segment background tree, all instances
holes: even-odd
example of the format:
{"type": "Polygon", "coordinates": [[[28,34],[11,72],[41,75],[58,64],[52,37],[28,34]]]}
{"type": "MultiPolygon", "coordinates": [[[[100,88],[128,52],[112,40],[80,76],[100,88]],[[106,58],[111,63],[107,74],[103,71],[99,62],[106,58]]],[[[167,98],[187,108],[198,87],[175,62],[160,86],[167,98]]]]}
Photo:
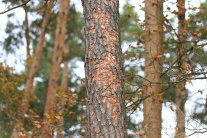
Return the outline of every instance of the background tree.
{"type": "MultiPolygon", "coordinates": [[[[83,108],[84,102],[83,100],[85,96],[84,91],[84,87],[82,87],[81,78],[74,73],[77,67],[75,64],[78,61],[82,61],[84,58],[84,48],[82,42],[82,37],[83,38],[81,33],[83,21],[80,13],[76,11],[74,3],[69,9],[69,14],[67,18],[67,28],[65,46],[69,47],[69,54],[63,56],[63,60],[67,60],[69,63],[68,77],[67,92],[65,88],[64,97],[64,104],[65,104],[63,113],[64,121],[64,136],[72,136],[78,134],[82,135],[84,127],[84,119],[83,108]],[[71,98],[71,94],[76,95],[74,101],[72,96],[71,98]],[[83,127],[76,127],[80,125],[83,127]],[[69,129],[71,128],[77,128],[75,129],[69,129]]],[[[49,37],[46,41],[45,45],[43,49],[43,56],[41,57],[39,69],[37,75],[38,81],[36,81],[35,89],[35,93],[38,99],[32,103],[32,107],[34,108],[36,113],[42,118],[43,112],[45,104],[46,94],[48,85],[48,82],[51,66],[52,51],[54,43],[55,31],[56,24],[57,12],[53,12],[50,22],[48,26],[48,33],[49,37]]],[[[58,89],[56,104],[56,106],[58,109],[60,101],[63,96],[61,93],[63,89],[58,89]]],[[[59,120],[53,116],[54,118],[54,122],[57,123],[59,120]]],[[[57,110],[57,117],[59,118],[57,110]]],[[[52,125],[55,127],[56,123],[52,125]]],[[[62,81],[57,81],[60,83],[62,81]]]]}
{"type": "Polygon", "coordinates": [[[142,102],[144,106],[143,112],[144,110],[144,116],[143,129],[144,127],[146,137],[149,138],[153,137],[160,138],[161,136],[161,111],[162,97],[158,94],[161,90],[162,92],[162,87],[161,83],[162,81],[161,77],[162,69],[162,59],[161,61],[162,53],[163,29],[162,24],[163,14],[162,16],[163,10],[163,1],[161,0],[146,0],[145,3],[145,23],[146,27],[145,32],[145,77],[143,89],[144,89],[144,96],[153,95],[142,102]]]}
{"type": "MultiPolygon", "coordinates": [[[[203,4],[202,2],[199,8],[198,6],[199,12],[195,14],[192,14],[191,13],[189,21],[191,22],[187,26],[190,31],[195,34],[199,34],[199,40],[204,42],[205,45],[206,39],[206,29],[204,29],[207,25],[206,19],[207,13],[207,2],[206,0],[203,4]]],[[[207,106],[206,97],[204,97],[196,100],[196,105],[194,109],[193,118],[197,120],[198,119],[201,123],[206,124],[207,124],[206,121],[207,122],[205,118],[207,111],[207,106]],[[198,109],[202,109],[203,110],[198,110],[198,109]]],[[[200,70],[204,74],[206,70],[205,71],[207,61],[206,60],[206,51],[204,47],[204,45],[196,46],[194,50],[194,54],[191,59],[193,61],[195,61],[195,63],[190,63],[194,65],[190,65],[192,66],[196,66],[199,64],[203,69],[202,71],[200,70]]],[[[201,89],[198,93],[203,94],[204,92],[205,91],[201,89]]],[[[201,131],[205,133],[205,129],[201,131]]]]}
{"type": "MultiPolygon", "coordinates": [[[[186,61],[186,56],[182,56],[183,55],[184,55],[186,50],[186,46],[184,42],[186,39],[186,31],[185,12],[186,11],[185,4],[185,0],[177,0],[178,14],[178,40],[179,40],[181,44],[177,48],[177,58],[182,57],[178,62],[178,70],[177,74],[178,78],[180,77],[185,70],[186,61]]],[[[180,81],[176,86],[176,118],[177,122],[176,131],[176,138],[184,138],[186,137],[185,132],[185,109],[186,95],[185,81],[180,81]]]]}
{"type": "MultiPolygon", "coordinates": [[[[60,118],[57,124],[57,137],[59,138],[63,138],[63,132],[64,120],[63,116],[64,106],[64,99],[63,95],[61,99],[60,97],[60,104],[58,110],[59,113],[58,113],[60,116],[60,118]]],[[[63,60],[64,66],[62,75],[61,86],[64,90],[63,89],[63,94],[64,96],[64,91],[68,90],[67,86],[68,82],[68,60],[67,60],[63,58],[63,60]]],[[[63,56],[68,55],[69,51],[69,48],[66,46],[64,46],[64,51],[63,56]]]]}
{"type": "Polygon", "coordinates": [[[44,116],[42,131],[42,137],[52,137],[52,129],[50,123],[50,122],[48,119],[51,114],[53,114],[54,110],[54,103],[56,98],[56,94],[58,89],[58,82],[60,69],[60,65],[62,61],[62,56],[66,30],[66,26],[68,10],[69,6],[69,0],[61,0],[60,3],[60,8],[57,21],[56,34],[55,38],[55,42],[53,52],[52,62],[50,75],[47,94],[45,107],[44,112],[45,118],[44,116]]]}
{"type": "MultiPolygon", "coordinates": [[[[21,117],[21,119],[19,119],[17,123],[14,127],[13,131],[12,138],[20,137],[20,132],[23,124],[22,120],[23,122],[22,116],[24,119],[24,114],[25,114],[29,107],[29,98],[30,96],[34,96],[33,85],[35,75],[38,69],[38,67],[40,59],[41,56],[44,43],[46,28],[48,24],[50,16],[52,12],[53,2],[55,1],[51,0],[49,4],[47,11],[48,9],[46,16],[44,17],[44,21],[42,25],[41,36],[40,34],[39,40],[35,54],[34,59],[33,59],[29,70],[28,79],[27,78],[25,93],[26,93],[23,98],[21,106],[20,106],[18,111],[19,117],[21,117]]],[[[28,31],[26,37],[26,38],[29,37],[28,31]]],[[[27,42],[27,46],[28,44],[30,42],[27,42]]],[[[29,54],[26,55],[29,56],[29,54]]],[[[27,28],[28,30],[28,25],[27,28]]]]}

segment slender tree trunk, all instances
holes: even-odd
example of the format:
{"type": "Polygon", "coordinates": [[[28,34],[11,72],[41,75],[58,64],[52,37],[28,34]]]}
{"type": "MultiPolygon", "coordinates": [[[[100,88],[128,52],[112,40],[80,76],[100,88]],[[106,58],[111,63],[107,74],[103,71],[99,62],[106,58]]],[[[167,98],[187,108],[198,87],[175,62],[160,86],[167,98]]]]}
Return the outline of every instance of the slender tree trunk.
{"type": "Polygon", "coordinates": [[[162,72],[162,61],[159,55],[162,55],[162,51],[163,29],[162,24],[163,10],[163,0],[145,0],[145,23],[146,27],[145,34],[145,76],[146,80],[144,80],[144,96],[151,95],[153,95],[152,96],[143,101],[144,111],[144,118],[143,127],[145,131],[145,134],[146,138],[161,138],[161,122],[162,124],[161,116],[161,112],[162,102],[161,104],[162,97],[156,96],[158,95],[155,94],[160,92],[162,88],[162,84],[158,84],[163,81],[162,80],[160,76],[162,72]],[[145,81],[148,80],[150,81],[145,81]]]}
{"type": "Polygon", "coordinates": [[[57,21],[56,34],[55,38],[55,42],[53,52],[52,62],[50,76],[49,80],[49,84],[47,93],[46,102],[44,113],[45,117],[44,118],[44,123],[42,129],[42,138],[45,138],[52,137],[52,125],[50,124],[48,119],[47,116],[50,116],[51,112],[52,114],[54,110],[54,103],[56,98],[56,94],[58,89],[58,82],[60,70],[60,65],[62,61],[63,48],[64,44],[66,28],[67,17],[69,6],[69,0],[61,0],[60,3],[60,8],[57,21]]]}
{"type": "MultiPolygon", "coordinates": [[[[48,25],[50,17],[52,13],[52,9],[54,4],[54,0],[50,0],[50,4],[49,2],[45,16],[43,20],[42,28],[41,29],[41,33],[39,37],[39,42],[38,40],[37,48],[35,52],[34,58],[32,59],[32,63],[30,69],[30,70],[27,81],[26,86],[26,91],[30,91],[32,92],[33,88],[33,84],[35,75],[38,70],[39,65],[41,57],[44,44],[45,37],[47,25],[48,25]]],[[[31,93],[31,96],[34,96],[34,94],[35,93],[31,93]]]]}
{"type": "MultiPolygon", "coordinates": [[[[37,48],[35,52],[35,54],[29,69],[29,74],[26,82],[25,95],[24,94],[22,103],[19,108],[18,113],[18,117],[24,118],[24,114],[25,114],[29,107],[29,100],[32,95],[32,97],[34,96],[33,85],[34,78],[36,73],[38,69],[39,64],[42,53],[42,51],[44,43],[45,38],[46,28],[49,22],[50,16],[51,15],[54,2],[54,0],[50,0],[50,2],[48,5],[47,11],[44,18],[42,26],[41,32],[38,43],[37,48]]],[[[23,125],[22,119],[19,119],[14,127],[11,138],[19,138],[20,136],[20,130],[23,125]]]]}
{"type": "MultiPolygon", "coordinates": [[[[58,100],[60,100],[60,104],[58,112],[60,116],[59,123],[58,121],[57,128],[57,138],[61,138],[65,137],[63,135],[63,131],[64,121],[63,114],[62,114],[64,110],[64,97],[62,97],[58,100]]],[[[62,77],[61,86],[64,89],[63,94],[68,88],[67,84],[68,82],[68,59],[66,58],[67,59],[63,59],[64,63],[64,65],[62,77]]],[[[64,54],[66,57],[69,53],[69,49],[68,46],[65,46],[64,50],[64,54]]]]}
{"type": "Polygon", "coordinates": [[[28,7],[26,6],[24,6],[25,16],[25,32],[26,42],[26,46],[27,56],[26,65],[28,69],[29,72],[29,69],[30,63],[29,63],[31,58],[30,51],[30,42],[29,29],[28,14],[28,7]]]}
{"type": "Polygon", "coordinates": [[[125,103],[123,91],[122,72],[123,72],[121,54],[120,36],[119,29],[119,0],[83,0],[84,13],[85,25],[85,47],[86,45],[85,63],[86,85],[88,102],[87,103],[87,138],[125,138],[125,103]]]}
{"type": "MultiPolygon", "coordinates": [[[[179,47],[177,49],[177,58],[182,57],[178,62],[178,67],[180,68],[176,71],[178,71],[178,79],[183,74],[185,69],[183,67],[186,62],[185,56],[181,56],[184,55],[185,55],[186,45],[183,43],[181,42],[185,41],[186,37],[186,31],[185,12],[186,11],[185,6],[185,0],[177,0],[178,14],[178,38],[181,43],[179,47]]],[[[176,132],[176,138],[185,138],[185,108],[186,96],[185,81],[182,81],[176,85],[176,117],[177,121],[176,132]]]]}

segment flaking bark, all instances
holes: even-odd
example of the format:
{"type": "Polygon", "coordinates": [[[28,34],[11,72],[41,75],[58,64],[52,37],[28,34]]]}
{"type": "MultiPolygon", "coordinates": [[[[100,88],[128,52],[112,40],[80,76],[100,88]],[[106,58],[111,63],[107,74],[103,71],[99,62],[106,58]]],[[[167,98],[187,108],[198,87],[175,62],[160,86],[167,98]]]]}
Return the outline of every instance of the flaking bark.
{"type": "Polygon", "coordinates": [[[85,37],[85,44],[86,48],[85,61],[86,86],[87,94],[87,128],[86,132],[87,138],[125,138],[125,109],[123,89],[122,74],[123,68],[122,70],[121,49],[120,43],[119,24],[119,0],[85,0],[83,1],[85,25],[84,23],[85,37]]]}
{"type": "Polygon", "coordinates": [[[156,57],[160,57],[157,55],[162,55],[162,51],[163,29],[162,24],[163,10],[163,0],[145,0],[145,23],[146,27],[145,32],[145,76],[146,80],[144,80],[144,84],[143,88],[144,92],[144,96],[152,95],[152,96],[146,99],[143,103],[144,119],[143,126],[145,133],[145,137],[148,138],[161,138],[161,113],[162,97],[156,95],[156,93],[158,93],[161,91],[162,87],[160,83],[162,80],[160,76],[162,72],[162,59],[156,57]],[[153,83],[150,82],[155,82],[153,83]]]}

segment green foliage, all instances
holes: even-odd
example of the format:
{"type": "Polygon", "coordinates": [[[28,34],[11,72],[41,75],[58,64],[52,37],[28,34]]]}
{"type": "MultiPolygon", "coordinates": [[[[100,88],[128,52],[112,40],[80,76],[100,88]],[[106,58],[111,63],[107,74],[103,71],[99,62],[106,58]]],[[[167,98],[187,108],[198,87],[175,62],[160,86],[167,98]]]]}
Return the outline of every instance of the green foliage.
{"type": "Polygon", "coordinates": [[[18,30],[23,27],[20,25],[15,25],[11,22],[9,21],[7,24],[7,26],[5,31],[8,35],[9,34],[3,43],[4,49],[7,53],[15,53],[16,48],[19,48],[22,44],[23,46],[23,39],[22,41],[23,35],[23,34],[21,30],[18,30]]]}
{"type": "Polygon", "coordinates": [[[138,26],[138,22],[139,20],[137,14],[134,9],[134,7],[128,3],[126,3],[123,8],[123,13],[120,14],[120,26],[121,38],[121,42],[125,41],[130,42],[137,41],[140,36],[140,33],[143,31],[138,26]]]}
{"type": "MultiPolygon", "coordinates": [[[[24,33],[24,31],[22,31],[24,28],[24,23],[21,23],[17,21],[17,23],[15,23],[11,20],[14,19],[14,15],[16,14],[13,13],[8,14],[7,16],[9,20],[7,23],[5,32],[7,35],[7,36],[4,41],[3,43],[3,47],[6,52],[9,53],[15,53],[15,51],[16,49],[21,47],[24,43],[23,39],[24,33]]],[[[2,2],[6,4],[12,6],[10,7],[18,5],[22,2],[26,2],[23,0],[18,1],[14,0],[3,0],[2,2]]]]}
{"type": "Polygon", "coordinates": [[[23,2],[25,1],[23,0],[18,1],[14,0],[4,0],[1,2],[8,4],[16,5],[19,4],[20,1],[23,2]]]}

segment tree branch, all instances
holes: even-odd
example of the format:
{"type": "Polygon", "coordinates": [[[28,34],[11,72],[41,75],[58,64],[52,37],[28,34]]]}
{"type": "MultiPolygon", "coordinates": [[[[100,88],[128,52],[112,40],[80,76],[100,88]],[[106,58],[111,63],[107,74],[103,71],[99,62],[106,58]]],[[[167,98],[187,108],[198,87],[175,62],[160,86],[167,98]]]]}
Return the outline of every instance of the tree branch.
{"type": "Polygon", "coordinates": [[[0,14],[4,14],[10,11],[20,7],[24,6],[32,0],[29,0],[21,4],[9,9],[2,12],[0,12],[0,14]]]}
{"type": "Polygon", "coordinates": [[[203,130],[205,131],[195,131],[192,133],[186,136],[187,137],[189,137],[195,134],[199,134],[198,133],[202,134],[207,133],[207,130],[203,130]]]}

